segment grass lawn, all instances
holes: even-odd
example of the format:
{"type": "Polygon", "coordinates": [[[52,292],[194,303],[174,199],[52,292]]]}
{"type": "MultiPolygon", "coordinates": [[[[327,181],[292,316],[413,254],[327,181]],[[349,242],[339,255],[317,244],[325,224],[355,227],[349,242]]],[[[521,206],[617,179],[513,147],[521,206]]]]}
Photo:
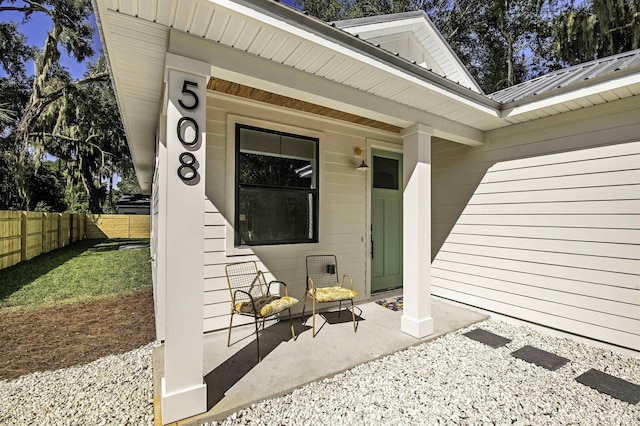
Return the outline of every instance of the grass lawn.
{"type": "Polygon", "coordinates": [[[130,294],[139,290],[151,288],[152,284],[150,257],[149,249],[119,250],[120,245],[148,243],[148,239],[115,239],[111,240],[86,240],[75,243],[70,246],[44,254],[33,259],[0,271],[0,312],[8,312],[29,309],[37,309],[49,306],[96,299],[118,294],[130,294]]]}

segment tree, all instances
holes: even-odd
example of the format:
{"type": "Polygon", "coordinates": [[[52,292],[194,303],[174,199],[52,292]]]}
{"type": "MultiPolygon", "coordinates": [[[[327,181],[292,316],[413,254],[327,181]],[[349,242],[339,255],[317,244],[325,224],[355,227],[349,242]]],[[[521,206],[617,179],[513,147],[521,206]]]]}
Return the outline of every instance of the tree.
{"type": "Polygon", "coordinates": [[[18,209],[23,207],[23,201],[16,188],[15,179],[18,172],[17,167],[19,151],[13,142],[11,129],[18,122],[20,113],[26,104],[29,96],[30,79],[26,75],[25,62],[33,58],[35,50],[27,44],[26,37],[19,33],[16,25],[11,22],[1,22],[0,27],[0,65],[5,75],[0,77],[0,209],[18,209]]]}
{"type": "MultiPolygon", "coordinates": [[[[88,66],[85,76],[74,81],[66,69],[60,65],[60,49],[65,49],[69,55],[81,62],[93,55],[91,44],[93,28],[88,19],[91,13],[90,0],[50,0],[32,1],[0,0],[0,12],[6,11],[21,12],[26,22],[36,13],[46,14],[51,20],[52,26],[42,50],[24,49],[25,39],[11,22],[0,29],[0,45],[15,46],[13,55],[3,49],[0,53],[0,62],[5,70],[13,70],[17,78],[0,80],[2,92],[0,96],[0,123],[4,125],[1,142],[7,146],[15,158],[10,162],[6,154],[0,162],[0,167],[5,167],[12,172],[22,208],[34,208],[43,197],[30,184],[38,174],[42,158],[53,156],[63,162],[67,201],[72,208],[101,212],[106,200],[113,205],[113,176],[133,169],[104,58],[88,66]],[[35,76],[31,79],[25,76],[24,66],[26,52],[35,58],[35,76]],[[14,106],[4,99],[20,99],[14,106]],[[4,96],[5,90],[22,96],[4,96]],[[10,81],[22,82],[13,88],[10,81]],[[76,193],[80,187],[85,196],[76,193]]],[[[13,206],[16,194],[6,192],[13,206]]],[[[2,178],[0,188],[7,188],[2,178]]]]}
{"type": "Polygon", "coordinates": [[[35,56],[35,71],[28,100],[20,110],[19,118],[11,130],[10,137],[18,154],[18,158],[15,176],[17,188],[27,206],[31,205],[31,195],[27,182],[31,162],[35,164],[37,170],[41,159],[45,152],[45,147],[38,143],[41,139],[31,138],[34,130],[46,109],[75,88],[97,81],[108,81],[108,73],[104,72],[94,75],[87,76],[77,81],[72,81],[69,75],[59,64],[61,46],[69,54],[79,61],[83,61],[92,55],[91,40],[93,28],[87,20],[92,11],[89,0],[52,0],[30,1],[2,0],[0,4],[0,12],[10,11],[23,13],[23,21],[27,21],[36,13],[44,13],[51,18],[52,28],[49,32],[43,48],[35,56]]]}
{"type": "Polygon", "coordinates": [[[60,170],[56,163],[51,161],[46,161],[41,164],[38,170],[28,174],[27,182],[31,192],[34,196],[32,198],[32,204],[28,206],[28,210],[45,211],[62,211],[66,210],[66,205],[63,181],[60,170]]]}
{"type": "Polygon", "coordinates": [[[119,182],[117,184],[117,188],[120,195],[129,194],[141,194],[142,192],[136,177],[133,169],[129,169],[131,170],[124,171],[119,182]]]}
{"type": "Polygon", "coordinates": [[[492,92],[517,83],[541,73],[545,73],[556,66],[555,60],[540,59],[547,56],[552,18],[555,4],[559,0],[346,0],[342,1],[331,0],[332,8],[326,9],[327,0],[300,0],[299,4],[309,13],[323,19],[327,17],[327,10],[331,11],[331,20],[344,19],[419,10],[424,10],[438,28],[454,51],[467,66],[471,73],[485,91],[492,92]]]}
{"type": "Polygon", "coordinates": [[[344,19],[351,6],[349,1],[341,0],[316,0],[312,1],[304,0],[296,0],[296,5],[309,14],[318,18],[326,22],[329,22],[344,19]]]}
{"type": "Polygon", "coordinates": [[[490,53],[501,60],[502,66],[497,68],[490,85],[485,83],[485,87],[490,91],[498,90],[508,87],[525,80],[528,75],[525,51],[531,51],[534,55],[538,46],[537,40],[547,34],[551,24],[551,18],[543,12],[543,7],[546,3],[553,5],[553,0],[500,0],[492,0],[487,10],[487,20],[488,26],[486,34],[490,53]],[[500,41],[499,45],[494,44],[496,40],[500,41]]]}
{"type": "Polygon", "coordinates": [[[575,64],[620,53],[626,51],[640,48],[640,2],[636,0],[590,0],[589,2],[578,7],[574,7],[573,2],[565,7],[555,21],[555,49],[559,59],[569,64],[575,64]]]}
{"type": "MultiPolygon", "coordinates": [[[[81,183],[88,198],[88,209],[95,213],[100,213],[107,197],[110,204],[113,204],[113,178],[116,173],[122,174],[132,169],[125,133],[118,114],[113,114],[117,109],[116,101],[109,82],[95,81],[87,85],[73,85],[66,88],[64,96],[58,101],[51,104],[43,113],[34,130],[29,136],[46,148],[47,152],[62,160],[69,171],[69,180],[70,184],[81,183]],[[102,183],[103,179],[110,183],[107,189],[102,183]]],[[[102,57],[94,64],[90,64],[86,76],[92,76],[106,71],[106,60],[102,57]]]]}

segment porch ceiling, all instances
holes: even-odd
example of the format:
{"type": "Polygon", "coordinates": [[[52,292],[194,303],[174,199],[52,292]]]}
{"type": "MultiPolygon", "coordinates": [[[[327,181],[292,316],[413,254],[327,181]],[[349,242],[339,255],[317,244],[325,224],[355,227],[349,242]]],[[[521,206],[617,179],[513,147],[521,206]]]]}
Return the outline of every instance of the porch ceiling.
{"type": "Polygon", "coordinates": [[[401,129],[400,127],[345,112],[280,95],[213,77],[209,81],[207,88],[211,90],[240,97],[287,108],[344,121],[395,133],[399,133],[401,129]]]}

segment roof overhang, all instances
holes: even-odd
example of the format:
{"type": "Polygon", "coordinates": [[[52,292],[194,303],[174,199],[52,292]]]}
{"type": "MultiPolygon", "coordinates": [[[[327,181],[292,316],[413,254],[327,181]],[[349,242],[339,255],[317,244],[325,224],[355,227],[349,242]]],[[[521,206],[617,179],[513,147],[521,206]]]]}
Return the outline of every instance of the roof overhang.
{"type": "MultiPolygon", "coordinates": [[[[408,127],[416,123],[426,124],[434,128],[435,136],[470,145],[483,144],[485,131],[582,107],[598,87],[568,88],[561,94],[580,98],[534,98],[529,101],[504,105],[346,32],[277,2],[269,0],[194,0],[189,2],[174,0],[132,0],[104,1],[92,0],[139,182],[145,192],[150,191],[154,164],[155,138],[164,95],[163,80],[168,54],[183,56],[211,64],[210,76],[234,83],[400,127],[408,127]]],[[[630,84],[629,97],[637,92],[636,77],[640,82],[640,73],[636,72],[619,83],[630,84]]]]}
{"type": "Polygon", "coordinates": [[[502,116],[506,118],[520,116],[530,113],[536,113],[540,114],[547,110],[552,114],[567,109],[577,109],[617,100],[636,95],[640,95],[640,66],[617,71],[613,74],[609,74],[571,84],[570,86],[559,87],[539,94],[533,94],[525,98],[503,104],[502,116]],[[575,108],[570,108],[572,104],[575,108]]]}

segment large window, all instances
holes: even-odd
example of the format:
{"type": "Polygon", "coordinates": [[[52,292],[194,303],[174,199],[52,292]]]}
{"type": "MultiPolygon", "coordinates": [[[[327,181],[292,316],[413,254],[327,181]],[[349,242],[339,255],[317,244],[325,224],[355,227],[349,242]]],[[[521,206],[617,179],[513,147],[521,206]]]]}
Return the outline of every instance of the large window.
{"type": "Polygon", "coordinates": [[[237,124],[236,129],[236,169],[235,246],[304,243],[317,242],[318,222],[318,139],[273,131],[237,124]]]}

